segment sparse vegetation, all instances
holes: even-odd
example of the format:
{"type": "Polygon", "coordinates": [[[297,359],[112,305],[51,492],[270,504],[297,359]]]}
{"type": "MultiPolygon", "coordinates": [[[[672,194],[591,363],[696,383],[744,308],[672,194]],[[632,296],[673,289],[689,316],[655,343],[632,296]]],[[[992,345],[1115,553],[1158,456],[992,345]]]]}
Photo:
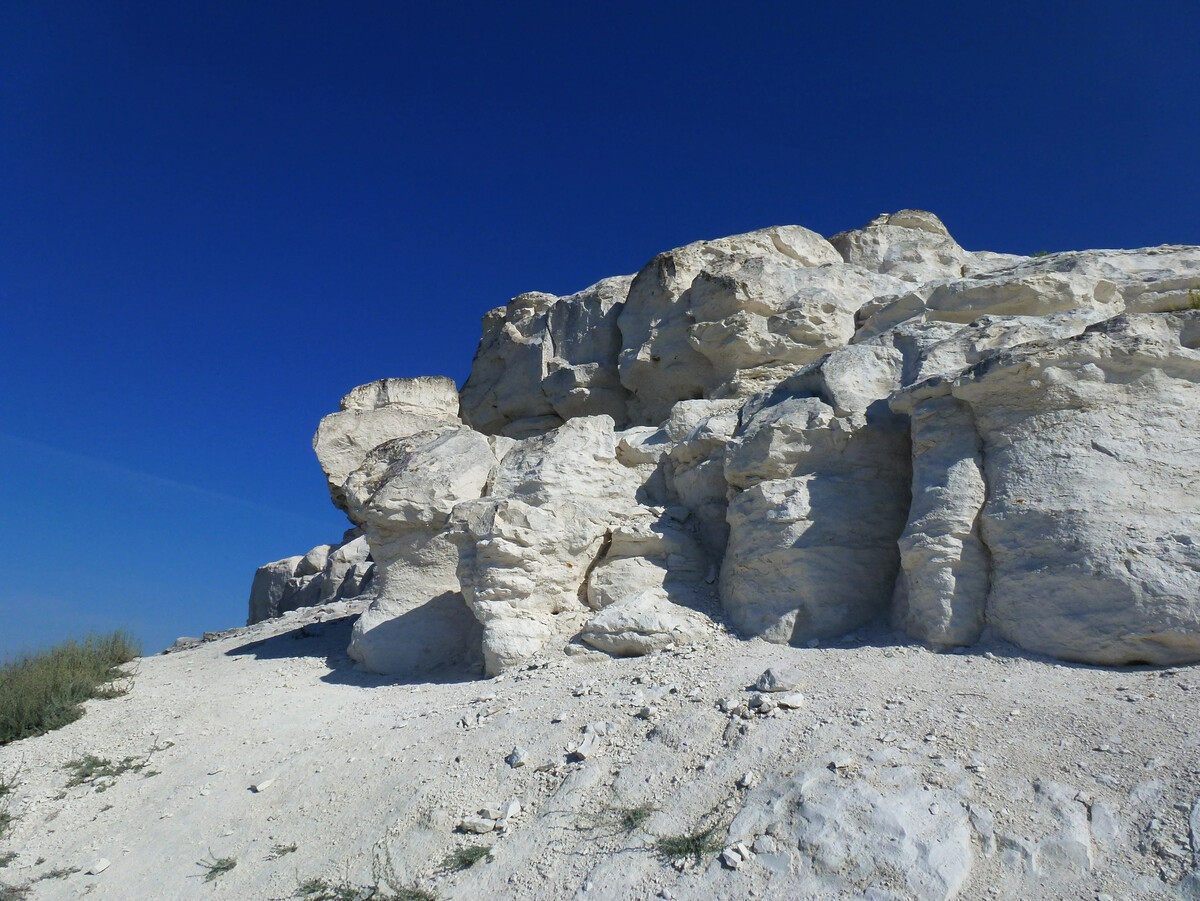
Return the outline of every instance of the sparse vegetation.
{"type": "Polygon", "coordinates": [[[657,809],[648,803],[637,806],[619,810],[618,827],[622,832],[629,833],[641,829],[657,809]]]}
{"type": "Polygon", "coordinates": [[[379,896],[380,901],[437,901],[436,896],[430,892],[414,887],[409,887],[401,889],[389,896],[379,896]]]}
{"type": "Polygon", "coordinates": [[[1041,258],[1049,256],[1050,252],[1047,250],[1039,250],[1030,255],[1034,258],[1041,258]]]}
{"type": "Polygon", "coordinates": [[[267,854],[267,859],[272,860],[276,860],[288,854],[298,851],[298,846],[294,843],[286,845],[277,843],[272,846],[271,851],[267,854]]]}
{"type": "Polygon", "coordinates": [[[61,879],[79,872],[81,868],[75,867],[65,868],[59,867],[46,872],[37,878],[35,881],[51,880],[56,879],[61,879]]]}
{"type": "Polygon", "coordinates": [[[378,886],[371,888],[361,886],[345,881],[333,883],[318,877],[306,880],[298,886],[294,898],[304,901],[437,901],[436,896],[419,888],[404,888],[397,890],[387,890],[378,886]]]}
{"type": "Polygon", "coordinates": [[[447,855],[442,862],[443,869],[455,871],[460,871],[468,869],[489,855],[491,851],[491,846],[476,845],[459,848],[447,855]]]}
{"type": "Polygon", "coordinates": [[[581,818],[581,828],[615,836],[632,833],[642,828],[658,808],[651,804],[645,803],[637,806],[623,806],[605,805],[600,807],[595,811],[583,814],[581,818]]]}
{"type": "Polygon", "coordinates": [[[1191,309],[1200,309],[1200,290],[1196,289],[1190,289],[1188,292],[1188,307],[1191,309]]]}
{"type": "Polygon", "coordinates": [[[202,868],[206,871],[202,877],[205,882],[212,882],[222,875],[230,871],[236,867],[236,859],[231,857],[216,858],[210,850],[209,858],[196,862],[202,868]]]}
{"type": "Polygon", "coordinates": [[[10,851],[0,854],[0,868],[6,867],[15,860],[18,858],[18,853],[10,851]]]}
{"type": "Polygon", "coordinates": [[[67,788],[85,784],[93,786],[97,792],[102,792],[112,785],[116,778],[127,772],[137,772],[145,769],[149,764],[149,757],[142,759],[134,757],[127,757],[115,763],[108,759],[89,754],[64,764],[64,769],[73,772],[67,783],[67,788]]]}
{"type": "Polygon", "coordinates": [[[402,884],[393,861],[387,835],[374,846],[371,868],[372,874],[370,884],[365,886],[352,882],[348,875],[339,881],[333,882],[321,877],[313,877],[299,883],[293,898],[303,901],[437,901],[436,895],[416,886],[402,884]]]}
{"type": "Polygon", "coordinates": [[[655,849],[665,861],[670,862],[680,859],[692,858],[697,864],[701,862],[704,856],[718,852],[722,848],[717,836],[718,829],[716,825],[685,835],[659,837],[655,843],[655,849]]]}
{"type": "Polygon", "coordinates": [[[28,884],[19,886],[0,884],[0,901],[24,901],[29,895],[31,888],[28,884]]]}
{"type": "Polygon", "coordinates": [[[346,882],[335,884],[318,877],[306,880],[298,886],[294,898],[299,898],[305,901],[356,901],[363,889],[358,886],[346,882]]]}
{"type": "Polygon", "coordinates": [[[90,699],[115,697],[125,693],[129,686],[116,684],[124,675],[118,668],[141,654],[140,643],[127,633],[119,631],[106,635],[92,635],[80,641],[68,640],[45,651],[23,655],[0,666],[0,745],[57,729],[79,718],[83,714],[82,702],[90,699]]]}
{"type": "MultiPolygon", "coordinates": [[[[9,775],[0,775],[0,839],[5,838],[15,818],[8,810],[12,795],[15,791],[20,773],[20,765],[9,775]]],[[[0,866],[5,866],[13,858],[8,858],[0,862],[0,866]]]]}

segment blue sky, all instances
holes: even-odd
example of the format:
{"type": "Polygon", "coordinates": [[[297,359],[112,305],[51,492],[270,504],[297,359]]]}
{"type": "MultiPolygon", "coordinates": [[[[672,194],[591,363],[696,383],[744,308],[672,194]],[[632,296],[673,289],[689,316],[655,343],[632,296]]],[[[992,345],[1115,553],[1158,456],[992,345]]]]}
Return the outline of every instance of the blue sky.
{"type": "Polygon", "coordinates": [[[309,443],[318,421],[350,387],[379,377],[441,374],[465,380],[484,312],[525,289],[569,293],[608,275],[635,271],[660,249],[773,224],[798,223],[828,235],[903,206],[933,209],[965,247],[1013,252],[1200,242],[1200,83],[1195,45],[1200,9],[1194,2],[744,4],[607,3],[79,2],[12,1],[0,5],[0,538],[5,561],[0,587],[0,655],[92,629],[130,628],[155,652],[177,636],[241,625],[255,567],[339,537],[347,522],[331,505],[309,443]]]}

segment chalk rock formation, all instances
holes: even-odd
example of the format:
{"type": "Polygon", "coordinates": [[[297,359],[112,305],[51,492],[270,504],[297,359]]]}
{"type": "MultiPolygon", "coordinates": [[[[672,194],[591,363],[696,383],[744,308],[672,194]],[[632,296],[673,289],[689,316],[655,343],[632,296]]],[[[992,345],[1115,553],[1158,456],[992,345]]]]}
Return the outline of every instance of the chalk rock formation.
{"type": "Polygon", "coordinates": [[[345,479],[362,464],[370,451],[387,441],[431,429],[459,423],[458,415],[459,403],[456,384],[446,377],[422,377],[414,379],[385,379],[357,387],[341,399],[339,412],[323,418],[314,437],[313,446],[326,478],[334,503],[347,512],[353,522],[359,523],[346,504],[342,489],[345,479]]]}
{"type": "Polygon", "coordinates": [[[815,322],[809,327],[798,314],[799,340],[788,340],[784,322],[773,327],[762,321],[790,306],[789,299],[800,289],[790,279],[799,269],[842,262],[833,247],[822,237],[806,229],[789,225],[713,241],[699,242],[658,255],[634,277],[618,321],[623,343],[619,357],[620,382],[630,391],[629,413],[633,424],[656,425],[664,421],[676,401],[711,396],[737,361],[736,351],[721,352],[728,338],[735,344],[756,343],[749,329],[739,335],[738,326],[753,322],[753,331],[763,340],[774,331],[785,333],[778,339],[791,347],[822,345],[827,333],[815,322]]]}
{"type": "Polygon", "coordinates": [[[458,579],[458,548],[445,529],[457,502],[480,497],[497,462],[489,438],[463,426],[448,426],[386,441],[368,453],[361,466],[348,476],[342,488],[351,518],[360,521],[378,567],[370,605],[355,625],[349,654],[372,671],[410,675],[473,658],[478,631],[461,594],[458,579]]]}
{"type": "Polygon", "coordinates": [[[1129,314],[1094,325],[1079,337],[1051,344],[1028,343],[983,361],[956,378],[925,382],[893,400],[898,409],[912,411],[914,459],[925,459],[914,481],[914,496],[924,500],[910,512],[900,604],[910,632],[934,643],[968,643],[977,637],[984,618],[1019,646],[1059,657],[1097,663],[1179,663],[1200,657],[1200,549],[1195,540],[1200,521],[1200,460],[1196,453],[1200,422],[1200,310],[1173,314],[1129,314]]]}
{"type": "MultiPolygon", "coordinates": [[[[313,440],[335,502],[360,529],[377,568],[350,652],[369,669],[404,674],[474,660],[492,675],[571,640],[614,654],[647,653],[672,644],[702,642],[716,615],[741,633],[794,644],[825,640],[881,618],[935,648],[971,644],[989,629],[1031,651],[1102,664],[1200,661],[1199,457],[1200,248],[1176,246],[1027,257],[964,250],[935,215],[904,209],[828,239],[794,225],[684,246],[658,255],[633,277],[612,277],[569,297],[526,293],[487,314],[473,369],[459,397],[449,379],[388,379],[353,390],[313,440]]],[[[266,566],[256,578],[251,617],[272,615],[303,597],[345,596],[362,585],[360,570],[320,550],[266,566]]]]}
{"type": "Polygon", "coordinates": [[[459,574],[466,600],[484,629],[483,650],[486,671],[493,674],[520,662],[540,649],[553,632],[553,618],[564,612],[584,609],[581,602],[589,567],[597,559],[609,527],[624,518],[633,507],[639,479],[617,460],[612,417],[602,416],[575,418],[545,435],[516,442],[496,467],[489,496],[455,509],[456,538],[462,551],[459,574]]]}
{"type": "Polygon", "coordinates": [[[287,558],[264,565],[257,570],[252,585],[249,603],[248,625],[278,616],[289,611],[358,595],[370,585],[374,570],[367,541],[357,530],[350,530],[339,545],[319,545],[304,555],[287,558]]]}
{"type": "Polygon", "coordinates": [[[581,292],[564,298],[540,293],[525,293],[485,315],[482,339],[461,398],[463,417],[471,426],[487,433],[522,437],[549,429],[575,416],[606,414],[621,426],[626,421],[627,394],[617,373],[617,356],[622,345],[617,323],[632,277],[609,278],[581,292]]]}

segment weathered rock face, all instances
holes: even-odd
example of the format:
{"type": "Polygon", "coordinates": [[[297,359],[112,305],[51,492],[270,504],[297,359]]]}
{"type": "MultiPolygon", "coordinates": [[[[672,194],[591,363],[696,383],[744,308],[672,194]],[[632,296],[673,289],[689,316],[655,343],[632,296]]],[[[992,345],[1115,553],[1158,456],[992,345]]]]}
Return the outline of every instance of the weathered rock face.
{"type": "MultiPolygon", "coordinates": [[[[1029,651],[1102,664],[1200,660],[1200,555],[1197,550],[1200,419],[1200,248],[1172,246],[1129,251],[1083,251],[1032,258],[964,250],[931,213],[905,209],[829,239],[792,225],[688,245],[654,257],[636,276],[607,279],[575,295],[524,294],[487,315],[473,370],[459,398],[450,379],[388,379],[353,390],[313,440],[334,500],[360,528],[376,569],[350,652],[369,669],[404,674],[475,660],[491,675],[571,640],[612,654],[638,654],[705,638],[717,603],[738,632],[783,642],[822,641],[883,618],[935,648],[971,644],[990,628],[1029,651]]],[[[365,556],[324,547],[262,568],[253,589],[251,618],[361,589],[365,556]]]]}
{"type": "Polygon", "coordinates": [[[486,433],[520,437],[548,429],[576,416],[606,414],[622,425],[626,419],[627,394],[617,372],[617,358],[622,344],[617,324],[632,277],[611,277],[577,294],[563,297],[537,293],[526,293],[487,314],[471,374],[463,388],[461,398],[463,417],[471,426],[486,433]]]}
{"type": "MultiPolygon", "coordinates": [[[[773,309],[786,309],[791,295],[789,276],[797,270],[840,262],[840,256],[824,238],[806,229],[792,226],[773,228],[710,242],[698,242],[657,256],[633,278],[626,304],[618,319],[623,344],[619,362],[621,382],[632,394],[628,408],[633,424],[656,425],[663,421],[677,401],[711,396],[724,380],[721,372],[702,348],[718,358],[724,371],[737,361],[736,351],[723,355],[720,348],[737,323],[721,324],[726,318],[752,317],[760,334],[771,330],[758,320],[769,317],[773,309]],[[698,306],[709,310],[702,321],[693,309],[694,298],[698,306]]],[[[819,343],[822,331],[804,332],[805,343],[819,343]]],[[[749,333],[743,339],[735,336],[733,341],[752,342],[749,333]]]]}
{"type": "Polygon", "coordinates": [[[856,411],[843,416],[818,397],[792,395],[752,413],[727,450],[725,472],[733,493],[728,514],[730,537],[721,574],[721,596],[734,624],[743,631],[779,641],[799,642],[840,636],[885,612],[899,564],[898,541],[908,507],[909,464],[905,423],[897,418],[856,411]]]}
{"type": "Polygon", "coordinates": [[[494,674],[519,663],[539,650],[554,632],[554,618],[565,612],[582,612],[588,570],[600,554],[608,529],[636,507],[634,496],[640,480],[617,460],[613,421],[607,416],[576,418],[546,435],[517,442],[496,468],[489,497],[458,507],[455,514],[456,539],[462,551],[458,574],[468,603],[484,629],[483,650],[486,672],[494,674]]]}
{"type": "Polygon", "coordinates": [[[370,451],[387,441],[424,431],[459,423],[457,390],[453,381],[443,377],[423,377],[412,379],[386,379],[360,386],[342,398],[339,412],[323,418],[314,437],[313,446],[326,477],[333,501],[358,525],[355,515],[347,507],[342,487],[347,477],[362,464],[370,451]]]}
{"type": "Polygon", "coordinates": [[[489,438],[467,428],[450,426],[388,441],[373,449],[343,485],[350,516],[361,523],[379,569],[372,590],[373,601],[354,626],[350,655],[370,670],[410,676],[477,656],[478,629],[463,598],[458,581],[458,549],[445,530],[456,503],[480,497],[497,462],[489,438]]]}
{"type": "Polygon", "coordinates": [[[927,499],[921,510],[914,504],[907,531],[908,620],[920,637],[966,644],[975,638],[982,617],[1019,646],[1059,657],[1097,663],[1174,663],[1200,659],[1200,552],[1194,539],[1200,523],[1200,463],[1194,451],[1200,430],[1200,320],[1200,312],[1124,316],[1093,326],[1083,336],[1050,345],[1027,344],[986,360],[955,379],[919,386],[895,404],[913,407],[913,417],[946,432],[939,443],[928,425],[913,431],[917,458],[940,452],[945,459],[915,469],[914,494],[927,499]]]}
{"type": "Polygon", "coordinates": [[[350,530],[339,545],[320,545],[305,555],[286,558],[260,567],[254,576],[249,603],[248,625],[278,616],[289,611],[358,595],[370,585],[375,570],[367,541],[355,530],[350,530]]]}

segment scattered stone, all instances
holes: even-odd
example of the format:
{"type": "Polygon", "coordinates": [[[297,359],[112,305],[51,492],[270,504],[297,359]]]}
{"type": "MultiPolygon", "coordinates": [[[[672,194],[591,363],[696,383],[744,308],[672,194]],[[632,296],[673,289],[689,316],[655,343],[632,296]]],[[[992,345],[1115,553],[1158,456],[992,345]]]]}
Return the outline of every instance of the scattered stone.
{"type": "Polygon", "coordinates": [[[511,768],[519,768],[525,766],[528,761],[529,754],[523,747],[517,746],[506,756],[505,761],[511,768]]]}
{"type": "Polygon", "coordinates": [[[753,857],[753,853],[744,843],[736,843],[736,844],[724,849],[721,854],[721,859],[724,865],[731,869],[739,869],[742,865],[753,857]]]}
{"type": "Polygon", "coordinates": [[[799,709],[805,704],[805,697],[800,691],[795,691],[779,695],[774,698],[779,707],[786,709],[799,709]]]}
{"type": "Polygon", "coordinates": [[[276,781],[276,777],[272,776],[269,776],[261,778],[250,786],[251,791],[255,793],[260,793],[266,791],[276,781]]]}
{"type": "Polygon", "coordinates": [[[93,863],[90,868],[86,871],[86,875],[94,876],[102,873],[111,866],[111,862],[105,858],[100,858],[93,863]]]}
{"type": "Polygon", "coordinates": [[[768,668],[755,681],[753,688],[760,692],[791,692],[798,688],[798,683],[793,679],[785,677],[773,668],[768,668]]]}
{"type": "Polygon", "coordinates": [[[767,854],[775,854],[778,850],[778,842],[774,837],[768,834],[762,834],[756,838],[751,849],[758,855],[767,854]]]}
{"type": "Polygon", "coordinates": [[[493,831],[496,824],[496,819],[480,816],[469,816],[463,818],[458,827],[461,832],[475,834],[485,834],[493,831]]]}
{"type": "Polygon", "coordinates": [[[586,730],[582,740],[572,753],[577,759],[584,760],[593,755],[598,751],[600,743],[599,735],[590,729],[586,730]]]}

